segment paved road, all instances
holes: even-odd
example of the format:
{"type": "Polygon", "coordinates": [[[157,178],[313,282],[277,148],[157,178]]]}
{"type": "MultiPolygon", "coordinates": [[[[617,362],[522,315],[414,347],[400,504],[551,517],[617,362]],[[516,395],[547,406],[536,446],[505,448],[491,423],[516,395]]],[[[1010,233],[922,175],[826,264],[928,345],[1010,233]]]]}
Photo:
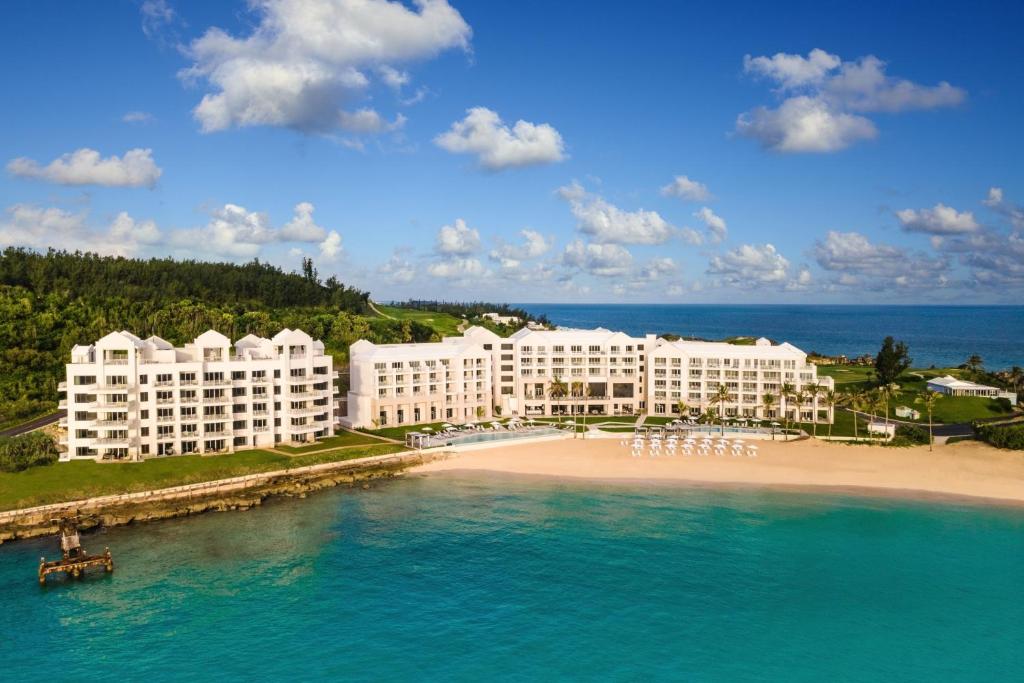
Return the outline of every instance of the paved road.
{"type": "Polygon", "coordinates": [[[19,435],[56,422],[67,414],[65,410],[61,410],[51,414],[37,418],[29,422],[10,428],[6,430],[0,431],[0,437],[5,437],[19,435]]]}

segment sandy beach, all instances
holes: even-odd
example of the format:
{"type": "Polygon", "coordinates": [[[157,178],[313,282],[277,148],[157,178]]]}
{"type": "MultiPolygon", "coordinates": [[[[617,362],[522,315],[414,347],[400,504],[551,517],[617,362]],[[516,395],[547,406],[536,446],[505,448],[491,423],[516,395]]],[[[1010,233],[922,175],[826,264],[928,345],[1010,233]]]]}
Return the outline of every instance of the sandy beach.
{"type": "Polygon", "coordinates": [[[1024,453],[993,448],[975,441],[938,446],[930,453],[927,447],[897,448],[846,445],[815,440],[784,442],[760,441],[760,457],[713,456],[633,457],[618,439],[568,440],[527,443],[454,453],[448,458],[417,467],[412,472],[481,471],[568,478],[780,487],[846,489],[912,497],[972,497],[1024,504],[1024,453]]]}

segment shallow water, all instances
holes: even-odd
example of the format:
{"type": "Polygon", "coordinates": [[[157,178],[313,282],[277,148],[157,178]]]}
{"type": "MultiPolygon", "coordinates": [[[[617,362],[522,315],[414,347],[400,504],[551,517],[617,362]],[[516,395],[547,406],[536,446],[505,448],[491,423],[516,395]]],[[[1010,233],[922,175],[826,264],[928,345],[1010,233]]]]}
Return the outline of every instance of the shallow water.
{"type": "Polygon", "coordinates": [[[89,675],[122,680],[269,679],[445,680],[656,679],[717,680],[1018,680],[1024,668],[1024,510],[811,494],[559,482],[472,474],[444,474],[385,482],[368,491],[337,489],[299,500],[274,501],[260,509],[147,524],[83,537],[90,551],[110,544],[118,566],[114,575],[40,589],[34,580],[38,556],[55,553],[53,539],[0,545],[0,677],[4,680],[82,680],[89,675]]]}

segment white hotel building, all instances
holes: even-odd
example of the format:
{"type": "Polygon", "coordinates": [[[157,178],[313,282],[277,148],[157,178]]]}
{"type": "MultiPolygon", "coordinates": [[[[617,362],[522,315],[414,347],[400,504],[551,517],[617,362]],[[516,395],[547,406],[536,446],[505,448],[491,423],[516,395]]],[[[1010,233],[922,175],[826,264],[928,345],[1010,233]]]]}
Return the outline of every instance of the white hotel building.
{"type": "Polygon", "coordinates": [[[68,410],[64,421],[68,458],[131,459],[177,454],[227,452],[247,448],[270,447],[278,443],[307,442],[332,433],[335,376],[332,357],[325,354],[323,344],[302,331],[285,329],[270,339],[249,335],[232,344],[227,337],[211,329],[180,349],[156,336],[143,340],[126,331],[110,333],[92,345],[73,347],[65,381],[58,388],[68,396],[59,406],[68,410]]]}
{"type": "Polygon", "coordinates": [[[704,342],[670,341],[650,335],[637,337],[607,330],[522,330],[504,339],[481,327],[471,327],[460,337],[450,337],[435,343],[376,345],[362,339],[351,347],[348,413],[342,424],[367,428],[441,421],[462,422],[492,419],[495,415],[524,417],[578,414],[599,415],[678,414],[680,400],[694,417],[713,405],[711,399],[722,382],[729,388],[731,400],[720,406],[727,416],[795,419],[799,408],[802,420],[832,421],[831,409],[816,402],[796,407],[781,399],[767,412],[762,403],[764,394],[780,395],[783,384],[791,384],[798,390],[817,383],[824,391],[833,387],[831,378],[817,377],[815,365],[806,362],[806,354],[789,344],[773,345],[764,338],[749,346],[704,342]],[[572,396],[563,399],[551,398],[551,385],[557,378],[572,396]]]}

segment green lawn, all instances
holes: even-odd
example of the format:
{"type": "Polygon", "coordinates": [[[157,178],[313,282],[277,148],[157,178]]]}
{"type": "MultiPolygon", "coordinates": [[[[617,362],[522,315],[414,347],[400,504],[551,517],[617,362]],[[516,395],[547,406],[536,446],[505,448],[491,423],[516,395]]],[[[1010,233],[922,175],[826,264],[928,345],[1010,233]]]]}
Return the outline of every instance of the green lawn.
{"type": "Polygon", "coordinates": [[[459,335],[458,327],[463,320],[455,316],[445,313],[402,308],[377,304],[375,305],[383,314],[399,320],[414,320],[433,327],[441,336],[454,336],[459,335]]]}
{"type": "MultiPolygon", "coordinates": [[[[932,417],[935,423],[950,423],[969,422],[976,419],[1009,415],[996,400],[982,397],[947,397],[939,398],[932,417]]],[[[939,368],[935,369],[911,369],[901,375],[897,380],[901,392],[889,405],[889,417],[897,420],[895,409],[899,406],[906,406],[917,410],[923,414],[918,423],[927,424],[928,419],[923,407],[915,401],[926,388],[928,379],[948,375],[960,378],[966,372],[958,368],[939,368]]],[[[819,374],[835,378],[837,392],[847,392],[873,388],[873,368],[858,366],[818,366],[819,374]]]]}
{"type": "Polygon", "coordinates": [[[408,432],[420,431],[421,433],[425,428],[429,428],[435,433],[441,431],[441,425],[446,424],[443,422],[435,422],[430,423],[393,427],[389,427],[373,430],[362,430],[368,433],[393,439],[399,440],[404,442],[405,436],[408,432]]]}
{"type": "Polygon", "coordinates": [[[310,455],[288,456],[261,450],[252,450],[229,454],[210,456],[193,455],[151,459],[138,463],[98,463],[90,461],[76,461],[34,468],[18,473],[0,473],[0,510],[19,508],[104,495],[141,491],[334,461],[391,453],[403,450],[402,446],[383,444],[379,446],[338,450],[310,455]]]}
{"type": "Polygon", "coordinates": [[[380,441],[369,436],[347,432],[342,432],[340,434],[322,439],[314,443],[301,446],[277,445],[275,448],[290,454],[300,454],[330,448],[368,444],[380,444],[380,441]]]}

